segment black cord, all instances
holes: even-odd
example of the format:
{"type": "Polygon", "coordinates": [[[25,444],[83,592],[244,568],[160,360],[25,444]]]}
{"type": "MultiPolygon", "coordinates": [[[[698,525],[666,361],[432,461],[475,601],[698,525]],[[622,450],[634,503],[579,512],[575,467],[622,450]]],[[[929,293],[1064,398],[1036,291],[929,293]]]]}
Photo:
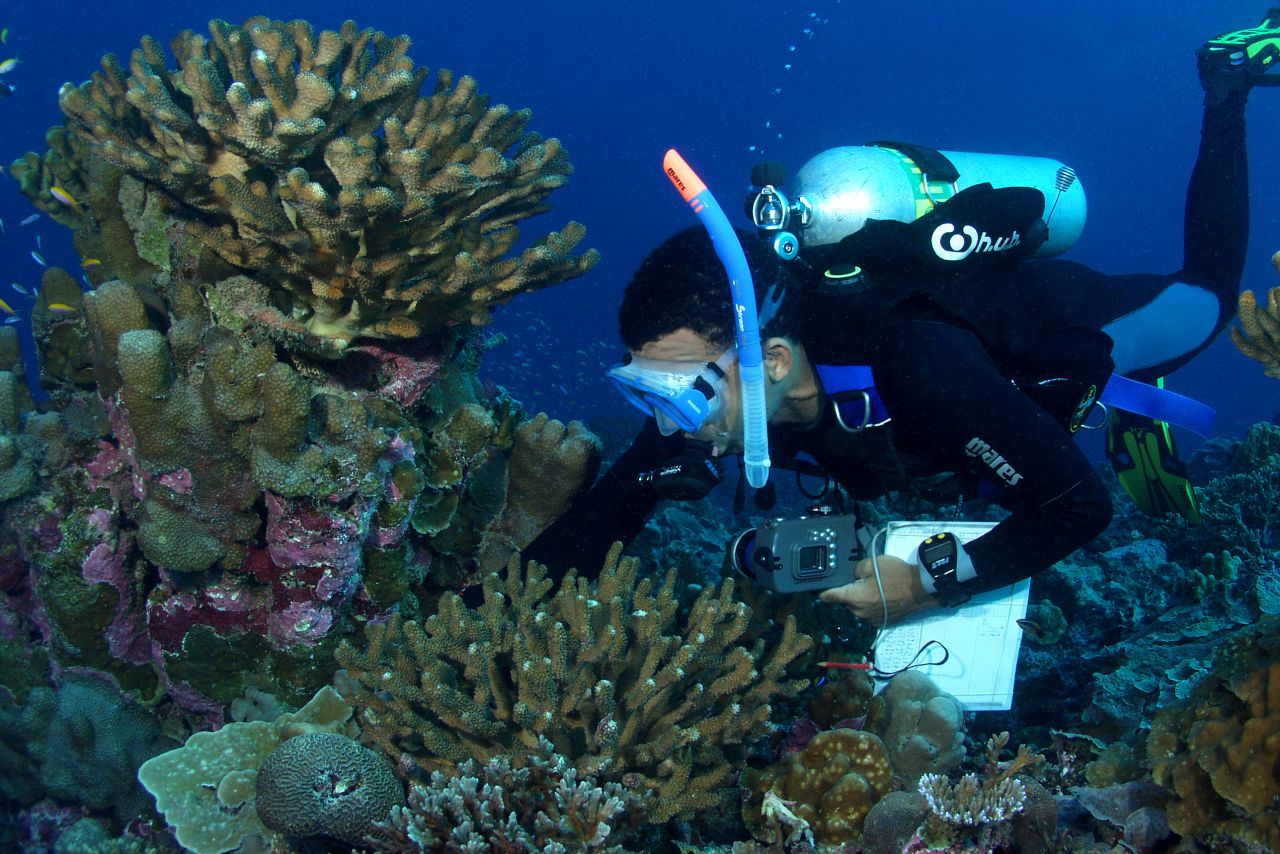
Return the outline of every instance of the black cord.
{"type": "Polygon", "coordinates": [[[909,663],[900,669],[892,671],[886,671],[874,666],[871,672],[874,678],[882,680],[887,680],[910,669],[927,666],[940,666],[949,660],[949,651],[942,643],[936,640],[930,640],[920,647],[909,663]],[[918,661],[928,648],[935,645],[944,652],[942,658],[937,661],[918,661]]]}

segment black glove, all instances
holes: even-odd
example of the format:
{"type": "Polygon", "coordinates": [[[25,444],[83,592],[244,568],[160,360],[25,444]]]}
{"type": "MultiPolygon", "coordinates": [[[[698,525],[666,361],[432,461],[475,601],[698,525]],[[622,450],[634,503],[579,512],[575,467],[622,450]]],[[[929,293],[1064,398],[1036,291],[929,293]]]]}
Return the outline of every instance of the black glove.
{"type": "Polygon", "coordinates": [[[712,454],[713,444],[704,441],[688,439],[679,454],[669,462],[648,471],[642,472],[637,476],[637,483],[652,490],[655,496],[662,499],[685,501],[703,498],[724,479],[724,469],[721,460],[712,454]]]}

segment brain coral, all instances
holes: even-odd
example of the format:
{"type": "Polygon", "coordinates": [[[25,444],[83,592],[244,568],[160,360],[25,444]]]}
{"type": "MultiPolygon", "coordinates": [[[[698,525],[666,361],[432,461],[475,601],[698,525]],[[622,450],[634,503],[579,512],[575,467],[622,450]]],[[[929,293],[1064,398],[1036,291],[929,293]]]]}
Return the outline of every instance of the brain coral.
{"type": "Polygon", "coordinates": [[[404,791],[388,763],[374,752],[341,734],[317,732],[297,736],[286,741],[268,756],[259,770],[257,778],[257,809],[264,826],[291,836],[328,836],[357,845],[369,831],[373,823],[386,819],[394,806],[405,804],[404,791]]]}

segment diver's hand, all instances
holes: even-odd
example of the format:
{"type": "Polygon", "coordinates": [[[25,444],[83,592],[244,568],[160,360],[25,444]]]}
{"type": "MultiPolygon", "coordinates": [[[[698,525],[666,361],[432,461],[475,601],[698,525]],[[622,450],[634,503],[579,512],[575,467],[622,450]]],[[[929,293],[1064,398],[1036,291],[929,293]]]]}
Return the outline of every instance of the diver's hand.
{"type": "MultiPolygon", "coordinates": [[[[925,591],[916,567],[896,557],[881,554],[878,560],[889,620],[894,621],[916,611],[940,606],[939,602],[925,591]]],[[[857,563],[855,570],[856,582],[822,591],[819,597],[821,601],[844,605],[857,617],[878,625],[884,620],[885,611],[875,579],[872,559],[866,558],[857,563]]]]}

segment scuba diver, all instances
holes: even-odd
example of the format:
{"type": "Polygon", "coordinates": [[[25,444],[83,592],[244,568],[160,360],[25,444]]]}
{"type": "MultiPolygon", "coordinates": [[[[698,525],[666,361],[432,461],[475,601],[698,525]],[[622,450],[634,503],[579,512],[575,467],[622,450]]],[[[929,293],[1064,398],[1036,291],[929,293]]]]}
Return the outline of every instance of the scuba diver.
{"type": "MultiPolygon", "coordinates": [[[[1232,319],[1245,260],[1249,221],[1245,136],[1245,103],[1252,87],[1280,83],[1269,71],[1280,54],[1280,6],[1258,26],[1215,38],[1196,51],[1205,97],[1201,140],[1187,195],[1183,266],[1171,275],[1107,275],[1051,256],[1071,246],[1083,225],[1083,195],[1070,169],[1052,164],[1045,176],[1019,180],[1017,158],[959,154],[888,142],[824,151],[801,169],[789,199],[776,170],[758,168],[749,207],[766,240],[741,234],[758,303],[767,437],[772,466],[803,471],[817,467],[856,502],[895,492],[959,502],[966,495],[988,497],[1011,512],[989,532],[963,545],[944,531],[925,539],[912,562],[884,555],[858,560],[849,581],[823,590],[821,597],[876,623],[930,607],[948,607],[1042,571],[1103,532],[1113,515],[1108,491],[1072,436],[1110,400],[1109,449],[1123,481],[1146,511],[1195,515],[1194,496],[1176,459],[1166,422],[1200,417],[1189,400],[1147,402],[1154,383],[1201,352],[1232,319]],[[887,200],[889,184],[909,175],[905,207],[887,200]]],[[[660,500],[701,498],[723,479],[723,459],[744,452],[743,394],[730,280],[705,232],[691,227],[652,250],[627,285],[618,318],[628,358],[608,374],[627,399],[650,415],[632,446],[523,553],[559,576],[573,565],[590,578],[613,541],[634,539],[660,500]]]]}

